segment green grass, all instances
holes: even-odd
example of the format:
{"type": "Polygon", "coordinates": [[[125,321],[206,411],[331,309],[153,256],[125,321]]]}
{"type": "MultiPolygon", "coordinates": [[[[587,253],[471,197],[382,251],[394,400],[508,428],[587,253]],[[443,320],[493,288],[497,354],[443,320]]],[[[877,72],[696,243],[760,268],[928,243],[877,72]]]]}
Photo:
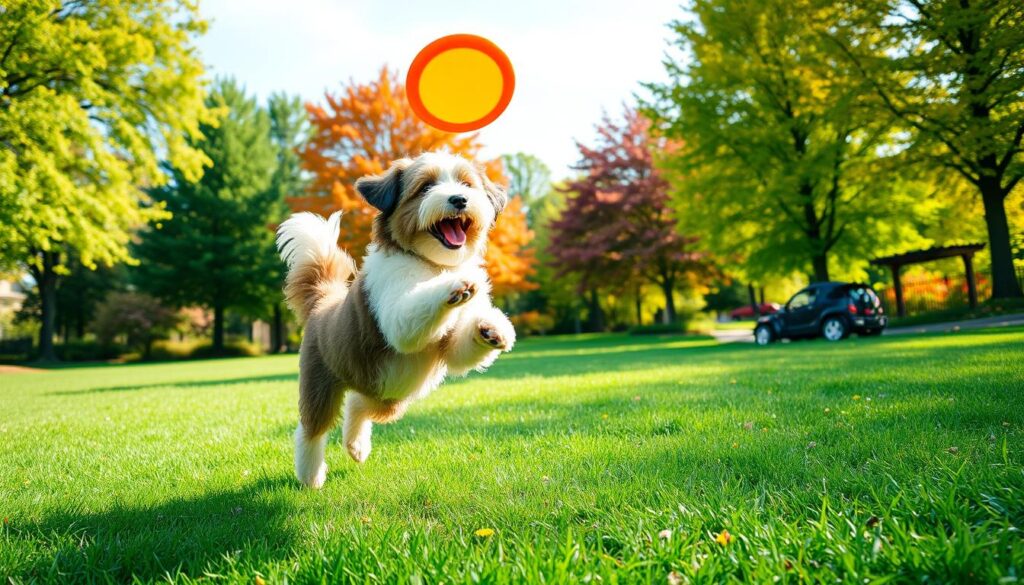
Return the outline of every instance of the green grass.
{"type": "Polygon", "coordinates": [[[328,453],[329,479],[322,492],[299,489],[291,474],[291,433],[295,420],[297,356],[147,365],[69,368],[34,374],[0,374],[0,574],[17,582],[150,580],[264,582],[665,582],[670,572],[697,582],[938,582],[949,581],[1011,582],[1024,572],[1024,328],[929,336],[790,343],[762,349],[746,345],[719,346],[706,338],[602,336],[527,340],[486,374],[452,382],[418,405],[400,423],[377,427],[372,458],[360,467],[350,461],[335,436],[328,453]],[[723,529],[734,535],[727,547],[714,541],[723,529]],[[496,531],[490,538],[473,535],[481,527],[496,531]]]}

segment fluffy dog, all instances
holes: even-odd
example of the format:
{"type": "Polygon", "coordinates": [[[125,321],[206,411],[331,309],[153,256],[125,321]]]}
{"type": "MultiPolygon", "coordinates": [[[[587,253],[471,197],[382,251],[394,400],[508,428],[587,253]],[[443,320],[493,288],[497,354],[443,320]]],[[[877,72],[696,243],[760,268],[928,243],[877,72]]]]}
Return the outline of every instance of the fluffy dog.
{"type": "Polygon", "coordinates": [[[428,394],[449,374],[462,375],[489,367],[501,352],[512,349],[516,333],[506,316],[490,304],[488,277],[481,265],[487,234],[507,200],[504,192],[487,178],[481,168],[458,156],[438,151],[395,161],[384,174],[358,179],[355,189],[379,212],[374,221],[372,240],[360,271],[351,257],[337,246],[340,211],[326,220],[312,213],[293,214],[278,230],[277,247],[288,268],[285,291],[290,307],[306,325],[300,352],[299,423],[295,433],[295,471],[300,482],[317,489],[325,482],[327,469],[324,459],[327,436],[344,404],[343,441],[351,457],[360,464],[370,455],[372,423],[398,420],[411,402],[428,394]]]}

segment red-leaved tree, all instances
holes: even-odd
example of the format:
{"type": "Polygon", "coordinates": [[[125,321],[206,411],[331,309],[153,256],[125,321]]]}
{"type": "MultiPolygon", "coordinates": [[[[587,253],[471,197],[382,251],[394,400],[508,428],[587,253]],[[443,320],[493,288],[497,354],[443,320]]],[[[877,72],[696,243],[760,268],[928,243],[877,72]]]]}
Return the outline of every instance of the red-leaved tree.
{"type": "Polygon", "coordinates": [[[674,291],[686,279],[696,277],[704,271],[702,255],[687,248],[697,240],[679,233],[670,203],[667,181],[655,170],[653,157],[656,150],[662,146],[649,134],[650,122],[633,109],[627,108],[622,122],[616,122],[605,116],[598,128],[597,146],[591,147],[576,143],[582,158],[575,168],[586,173],[583,177],[567,184],[563,189],[570,194],[565,211],[551,226],[552,236],[549,252],[559,273],[577,275],[590,298],[591,326],[600,328],[599,289],[621,290],[639,280],[651,281],[659,286],[665,297],[664,322],[674,322],[676,315],[674,291]]]}

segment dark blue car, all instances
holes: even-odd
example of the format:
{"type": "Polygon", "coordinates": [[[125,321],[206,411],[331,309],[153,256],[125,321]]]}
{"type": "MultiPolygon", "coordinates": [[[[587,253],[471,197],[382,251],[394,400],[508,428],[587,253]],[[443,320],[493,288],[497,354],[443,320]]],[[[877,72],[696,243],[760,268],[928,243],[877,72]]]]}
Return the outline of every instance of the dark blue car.
{"type": "Polygon", "coordinates": [[[855,332],[861,335],[879,335],[889,322],[876,292],[869,285],[838,282],[813,283],[795,294],[779,312],[760,317],[754,332],[755,341],[761,346],[782,339],[810,338],[820,336],[830,341],[838,341],[855,332]]]}

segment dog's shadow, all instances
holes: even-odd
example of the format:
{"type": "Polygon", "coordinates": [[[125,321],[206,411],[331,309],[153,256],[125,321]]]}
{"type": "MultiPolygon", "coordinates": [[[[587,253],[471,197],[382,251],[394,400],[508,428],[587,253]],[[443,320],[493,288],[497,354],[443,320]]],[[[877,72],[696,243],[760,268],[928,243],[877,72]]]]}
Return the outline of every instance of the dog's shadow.
{"type": "Polygon", "coordinates": [[[146,581],[172,578],[179,573],[195,577],[201,575],[211,564],[224,558],[269,560],[287,557],[297,534],[288,521],[294,513],[290,492],[301,488],[291,476],[260,479],[235,491],[205,491],[193,497],[176,499],[149,507],[114,507],[98,513],[79,513],[72,507],[47,514],[38,522],[21,523],[14,519],[8,527],[7,538],[30,541],[40,553],[33,561],[14,569],[25,581],[68,582],[79,580],[125,582],[135,579],[146,581]]]}

